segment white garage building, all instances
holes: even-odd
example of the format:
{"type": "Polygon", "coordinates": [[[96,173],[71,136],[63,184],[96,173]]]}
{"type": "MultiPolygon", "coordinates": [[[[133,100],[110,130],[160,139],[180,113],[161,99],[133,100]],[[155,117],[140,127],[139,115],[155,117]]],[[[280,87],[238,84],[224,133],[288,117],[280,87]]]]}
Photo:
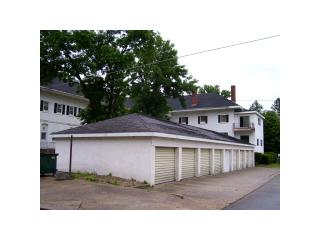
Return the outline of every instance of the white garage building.
{"type": "Polygon", "coordinates": [[[58,171],[69,171],[71,137],[72,135],[72,172],[94,172],[103,176],[110,173],[115,176],[129,179],[133,178],[139,181],[146,181],[151,185],[172,181],[179,181],[186,178],[232,171],[254,166],[254,146],[236,138],[212,131],[168,121],[160,120],[137,114],[127,115],[54,133],[53,137],[56,142],[56,150],[58,154],[57,167],[58,171]]]}

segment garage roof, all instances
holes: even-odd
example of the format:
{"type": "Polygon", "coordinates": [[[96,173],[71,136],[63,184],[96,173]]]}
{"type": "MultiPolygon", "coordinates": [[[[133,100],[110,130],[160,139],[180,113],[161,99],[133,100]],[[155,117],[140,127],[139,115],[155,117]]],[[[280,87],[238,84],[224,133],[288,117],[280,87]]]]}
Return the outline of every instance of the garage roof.
{"type": "Polygon", "coordinates": [[[75,135],[80,134],[88,134],[111,133],[130,133],[149,132],[169,134],[191,137],[230,142],[251,145],[239,139],[232,137],[228,136],[224,134],[213,131],[187,125],[178,124],[170,121],[162,120],[139,114],[130,114],[94,123],[88,124],[78,127],[58,132],[52,134],[56,135],[63,134],[71,134],[75,135]]]}

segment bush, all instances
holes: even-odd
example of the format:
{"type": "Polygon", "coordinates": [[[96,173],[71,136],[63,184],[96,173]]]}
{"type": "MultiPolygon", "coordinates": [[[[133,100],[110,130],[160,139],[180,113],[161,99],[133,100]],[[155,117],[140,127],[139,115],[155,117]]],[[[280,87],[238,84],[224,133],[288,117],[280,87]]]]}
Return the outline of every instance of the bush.
{"type": "Polygon", "coordinates": [[[276,163],[278,158],[277,154],[272,152],[265,152],[267,153],[262,154],[264,153],[255,153],[255,163],[258,164],[263,164],[268,165],[266,164],[276,163]]]}

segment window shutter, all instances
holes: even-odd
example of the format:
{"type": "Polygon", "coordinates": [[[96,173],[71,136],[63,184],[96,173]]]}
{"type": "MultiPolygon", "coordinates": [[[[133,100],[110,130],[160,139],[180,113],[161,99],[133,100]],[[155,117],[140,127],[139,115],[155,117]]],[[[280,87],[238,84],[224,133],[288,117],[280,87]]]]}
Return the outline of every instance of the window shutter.
{"type": "Polygon", "coordinates": [[[65,114],[65,105],[63,105],[62,112],[62,114],[65,114]]]}
{"type": "Polygon", "coordinates": [[[229,115],[226,115],[226,122],[229,122],[229,115]]]}
{"type": "Polygon", "coordinates": [[[202,117],[198,116],[198,124],[200,124],[200,118],[202,117]]]}
{"type": "Polygon", "coordinates": [[[40,111],[43,111],[43,100],[41,100],[40,107],[40,111]]]}
{"type": "Polygon", "coordinates": [[[186,117],[186,123],[188,126],[188,117],[186,117]]]}
{"type": "Polygon", "coordinates": [[[181,123],[181,117],[179,117],[179,123],[181,123]]]}
{"type": "Polygon", "coordinates": [[[74,116],[77,116],[77,107],[74,107],[74,116]]]}
{"type": "Polygon", "coordinates": [[[220,115],[218,115],[218,123],[220,123],[220,115]]]}
{"type": "Polygon", "coordinates": [[[206,123],[208,123],[208,115],[206,118],[206,123]]]}
{"type": "Polygon", "coordinates": [[[54,103],[54,113],[58,112],[57,111],[57,103],[54,103]]]}
{"type": "Polygon", "coordinates": [[[66,114],[69,115],[69,106],[67,106],[67,110],[66,114]]]}

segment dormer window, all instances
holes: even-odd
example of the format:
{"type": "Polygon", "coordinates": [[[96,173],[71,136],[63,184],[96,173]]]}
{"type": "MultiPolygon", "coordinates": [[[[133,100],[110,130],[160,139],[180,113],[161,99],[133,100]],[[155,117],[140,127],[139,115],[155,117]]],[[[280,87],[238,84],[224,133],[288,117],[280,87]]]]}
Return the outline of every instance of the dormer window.
{"type": "Polygon", "coordinates": [[[179,117],[179,122],[180,124],[184,124],[188,125],[188,117],[179,117]]]}

